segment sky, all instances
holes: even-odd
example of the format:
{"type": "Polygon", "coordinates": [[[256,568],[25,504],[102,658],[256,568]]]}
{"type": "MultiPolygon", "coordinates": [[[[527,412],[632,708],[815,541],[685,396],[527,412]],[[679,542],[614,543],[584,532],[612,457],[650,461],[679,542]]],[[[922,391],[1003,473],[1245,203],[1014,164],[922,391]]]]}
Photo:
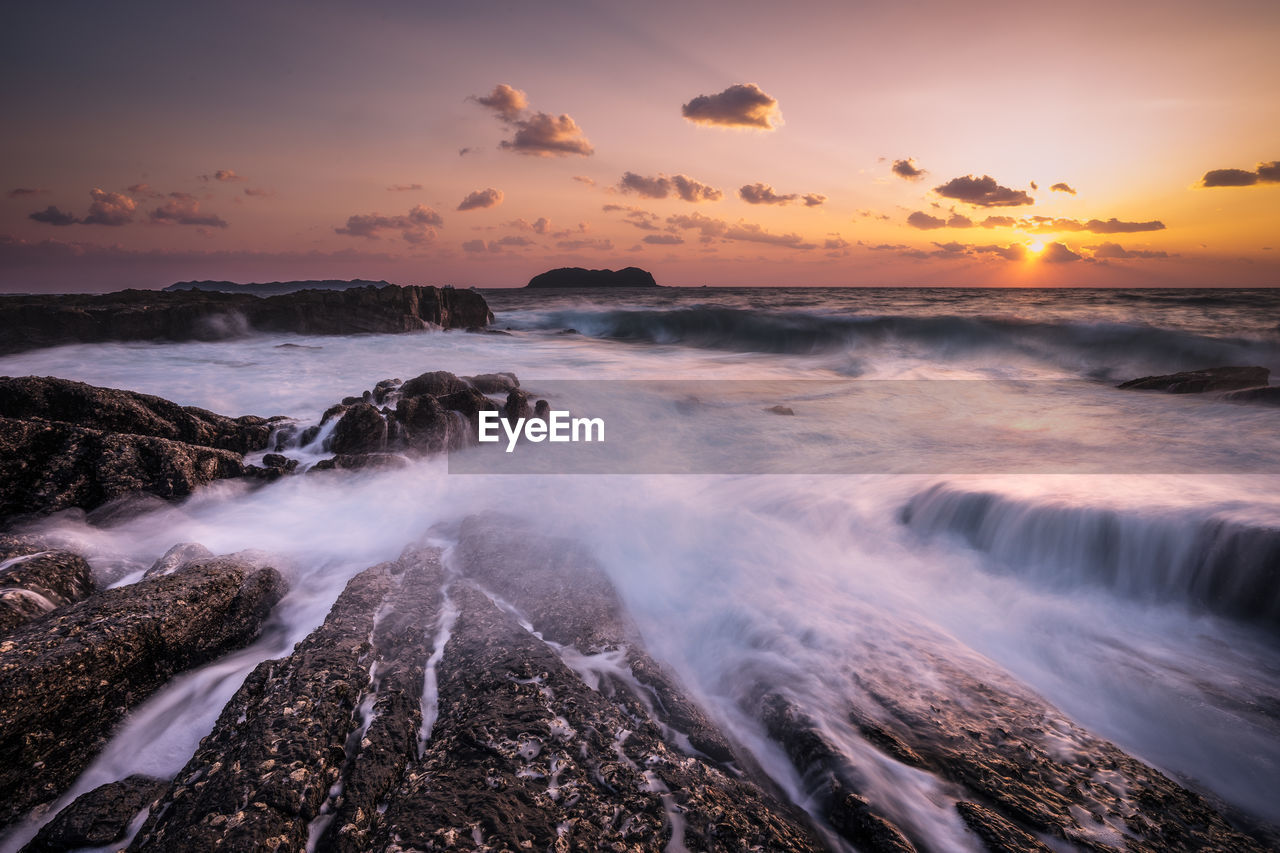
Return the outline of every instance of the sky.
{"type": "Polygon", "coordinates": [[[1280,283],[1280,5],[1271,0],[1037,3],[679,2],[317,2],[302,3],[10,3],[0,13],[0,292],[99,291],[200,279],[247,281],[358,277],[407,284],[516,287],[554,266],[643,267],[668,285],[1272,286],[1280,283]]]}

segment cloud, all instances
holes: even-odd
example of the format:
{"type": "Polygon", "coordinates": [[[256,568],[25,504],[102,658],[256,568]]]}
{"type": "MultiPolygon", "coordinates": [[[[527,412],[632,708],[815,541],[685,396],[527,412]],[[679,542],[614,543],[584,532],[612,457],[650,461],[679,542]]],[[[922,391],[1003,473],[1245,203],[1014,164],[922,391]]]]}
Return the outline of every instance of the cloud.
{"type": "Polygon", "coordinates": [[[1157,220],[1143,222],[1123,221],[1113,218],[1106,220],[1092,219],[1085,221],[1070,219],[1057,219],[1046,217],[1032,217],[1018,221],[1018,227],[1039,232],[1068,231],[1085,231],[1102,234],[1147,232],[1165,230],[1164,222],[1157,220]]]}
{"type": "Polygon", "coordinates": [[[497,245],[508,247],[524,247],[536,245],[535,241],[525,237],[516,235],[510,235],[502,237],[495,241],[497,245]]]}
{"type": "Polygon", "coordinates": [[[1012,189],[999,185],[992,177],[985,175],[979,179],[971,175],[953,179],[935,188],[933,191],[944,197],[956,200],[976,206],[989,207],[1019,206],[1033,204],[1034,200],[1025,191],[1012,189]]]}
{"type": "Polygon", "coordinates": [[[583,131],[568,114],[556,116],[543,112],[528,111],[528,100],[525,93],[506,84],[499,84],[489,96],[471,96],[476,102],[494,111],[498,118],[515,132],[511,139],[501,141],[499,147],[522,154],[541,157],[564,156],[590,156],[594,150],[583,131]]]}
{"type": "Polygon", "coordinates": [[[488,246],[484,240],[479,239],[466,241],[461,244],[462,249],[467,252],[477,253],[488,251],[488,246]]]}
{"type": "Polygon", "coordinates": [[[807,242],[799,235],[794,233],[780,234],[771,233],[758,224],[741,221],[730,223],[724,220],[708,217],[699,213],[670,216],[666,219],[667,224],[673,228],[698,231],[703,242],[710,242],[718,237],[725,240],[759,243],[797,249],[813,249],[818,248],[816,244],[807,242]]]}
{"type": "Polygon", "coordinates": [[[947,227],[956,228],[968,228],[973,227],[973,222],[970,218],[958,213],[953,213],[946,222],[947,227]]]}
{"type": "Polygon", "coordinates": [[[526,93],[506,84],[498,84],[489,96],[471,96],[476,102],[495,111],[504,121],[513,122],[519,118],[521,112],[528,108],[528,101],[526,93]]]}
{"type": "Polygon", "coordinates": [[[785,205],[800,198],[798,194],[777,194],[770,185],[759,183],[742,186],[739,191],[739,195],[742,200],[750,204],[768,204],[785,205]]]}
{"type": "Polygon", "coordinates": [[[827,238],[824,242],[823,248],[827,250],[839,250],[848,248],[851,244],[842,238],[836,237],[834,238],[827,238]]]}
{"type": "Polygon", "coordinates": [[[656,245],[676,245],[685,243],[684,239],[677,235],[671,234],[648,234],[643,239],[644,243],[656,245]]]}
{"type": "Polygon", "coordinates": [[[907,224],[915,228],[922,230],[931,230],[945,227],[947,224],[946,220],[932,216],[922,211],[916,211],[907,216],[907,224]]]}
{"type": "Polygon", "coordinates": [[[461,157],[469,155],[467,154],[475,153],[475,149],[471,147],[463,147],[458,150],[458,155],[461,157]]]}
{"type": "Polygon", "coordinates": [[[1064,244],[1060,242],[1052,242],[1046,245],[1040,256],[1040,260],[1049,263],[1066,263],[1081,260],[1082,256],[1072,251],[1064,244]]]}
{"type": "Polygon", "coordinates": [[[596,186],[596,182],[594,179],[587,176],[580,175],[576,175],[571,177],[574,181],[579,182],[591,187],[596,186]]]}
{"type": "Polygon", "coordinates": [[[495,207],[503,202],[503,192],[493,188],[485,188],[487,189],[474,191],[468,194],[457,207],[457,211],[465,211],[495,207]]]}
{"type": "Polygon", "coordinates": [[[393,192],[420,191],[424,189],[423,185],[419,183],[411,183],[409,184],[396,184],[386,187],[386,191],[393,192]]]}
{"type": "Polygon", "coordinates": [[[819,206],[823,204],[827,201],[827,197],[825,195],[814,193],[809,193],[802,196],[805,206],[810,207],[819,206]]]}
{"type": "Polygon", "coordinates": [[[916,181],[923,177],[928,171],[919,168],[915,163],[913,158],[894,160],[891,169],[892,173],[897,175],[902,178],[911,181],[916,181]]]}
{"type": "Polygon", "coordinates": [[[996,245],[977,245],[970,247],[970,251],[975,254],[992,254],[1010,261],[1018,261],[1023,259],[1027,253],[1024,245],[1015,243],[1008,246],[1003,247],[996,245]]]}
{"type": "Polygon", "coordinates": [[[704,240],[723,235],[728,229],[728,224],[723,220],[712,218],[696,212],[688,215],[675,215],[667,217],[666,221],[668,225],[687,230],[695,230],[699,231],[704,240]]]}
{"type": "Polygon", "coordinates": [[[617,186],[619,191],[647,198],[663,199],[673,194],[685,201],[693,203],[719,201],[723,195],[722,191],[682,174],[671,176],[660,174],[655,177],[644,176],[628,171],[622,177],[617,186]]]}
{"type": "Polygon", "coordinates": [[[168,201],[151,211],[149,218],[154,223],[164,223],[181,225],[226,228],[229,224],[216,214],[201,213],[199,201],[189,194],[183,193],[171,193],[168,201]]]}
{"type": "Polygon", "coordinates": [[[861,209],[856,212],[859,217],[883,221],[890,221],[891,217],[887,214],[879,213],[875,211],[861,209]]]}
{"type": "Polygon", "coordinates": [[[164,194],[153,189],[148,183],[143,182],[131,185],[126,188],[127,192],[132,196],[137,197],[158,199],[164,198],[164,194]]]}
{"type": "Polygon", "coordinates": [[[274,191],[268,189],[262,188],[247,187],[243,189],[243,194],[248,197],[257,197],[259,198],[274,197],[274,191]]]}
{"type": "Polygon", "coordinates": [[[607,239],[589,239],[566,240],[562,240],[556,243],[559,248],[572,251],[584,249],[613,250],[613,244],[611,240],[607,239]]]}
{"type": "Polygon", "coordinates": [[[234,170],[226,169],[218,169],[211,175],[206,174],[198,176],[202,182],[208,182],[212,181],[223,182],[242,182],[247,181],[246,177],[238,175],[234,170]]]}
{"type": "Polygon", "coordinates": [[[1006,216],[988,216],[980,223],[982,227],[986,228],[1005,227],[1014,227],[1018,222],[1015,218],[1006,216]]]}
{"type": "Polygon", "coordinates": [[[66,226],[76,224],[80,222],[79,218],[72,214],[65,212],[50,204],[45,210],[30,213],[28,218],[34,221],[55,226],[66,226]]]}
{"type": "Polygon", "coordinates": [[[81,220],[81,224],[94,224],[110,226],[120,226],[131,222],[137,205],[133,199],[121,193],[108,192],[95,188],[90,192],[91,200],[88,215],[81,220]]]}
{"type": "Polygon", "coordinates": [[[1164,251],[1132,250],[1127,250],[1117,243],[1111,242],[1105,242],[1092,248],[1094,257],[1101,259],[1168,258],[1168,253],[1164,251]]]}
{"type": "Polygon", "coordinates": [[[17,198],[32,197],[51,193],[51,190],[42,188],[28,188],[18,187],[10,190],[6,195],[10,198],[17,198]]]}
{"type": "Polygon", "coordinates": [[[386,216],[377,213],[352,215],[347,220],[345,226],[333,229],[339,234],[375,240],[379,239],[379,232],[392,230],[401,232],[401,238],[410,243],[420,243],[432,240],[436,235],[435,228],[443,227],[443,218],[433,210],[420,204],[413,207],[406,215],[386,216]]]}
{"type": "Polygon", "coordinates": [[[531,224],[526,219],[520,218],[505,223],[506,226],[516,228],[523,231],[531,231],[540,235],[548,234],[551,224],[547,217],[540,217],[531,224]]]}
{"type": "Polygon", "coordinates": [[[1280,161],[1272,161],[1258,164],[1254,171],[1235,168],[1228,168],[1211,170],[1204,175],[1201,182],[1201,187],[1237,187],[1250,186],[1262,183],[1280,183],[1280,161]]]}
{"type": "Polygon", "coordinates": [[[1077,191],[1066,183],[1064,182],[1059,182],[1052,185],[1051,184],[1050,191],[1055,192],[1063,192],[1072,195],[1076,195],[1077,191]]]}
{"type": "Polygon", "coordinates": [[[476,253],[486,252],[493,253],[501,252],[505,248],[521,248],[536,245],[535,241],[522,236],[510,235],[488,242],[481,239],[470,240],[462,243],[462,249],[467,252],[476,253]]]}
{"type": "Polygon", "coordinates": [[[688,120],[697,124],[774,130],[783,123],[777,100],[763,91],[754,83],[732,85],[720,93],[709,95],[699,95],[682,106],[682,115],[688,120]]]}

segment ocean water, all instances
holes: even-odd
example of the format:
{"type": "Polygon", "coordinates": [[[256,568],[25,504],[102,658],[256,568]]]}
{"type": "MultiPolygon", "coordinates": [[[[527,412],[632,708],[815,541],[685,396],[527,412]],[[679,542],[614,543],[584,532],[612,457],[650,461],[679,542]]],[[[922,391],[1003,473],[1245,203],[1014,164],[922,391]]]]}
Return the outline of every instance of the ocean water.
{"type": "Polygon", "coordinates": [[[973,846],[940,785],[869,753],[847,721],[871,672],[897,672],[882,688],[909,694],[934,657],[1039,694],[1077,723],[1186,783],[1264,821],[1280,820],[1280,410],[1195,397],[1117,391],[1114,383],[1138,376],[1226,364],[1257,364],[1280,373],[1280,290],[672,289],[602,293],[486,291],[502,334],[440,333],[342,337],[248,336],[216,343],[71,345],[0,358],[0,373],[51,375],[150,393],[228,414],[285,415],[314,424],[326,407],[383,379],[441,369],[464,374],[513,370],[526,388],[617,425],[644,423],[644,441],[603,446],[604,457],[631,454],[624,474],[594,463],[569,473],[485,473],[502,449],[487,446],[385,472],[334,472],[287,478],[259,489],[218,482],[189,499],[104,527],[67,512],[37,525],[90,551],[95,569],[126,584],[177,542],[198,541],[218,553],[257,548],[277,555],[292,586],[268,633],[253,647],[179,679],[137,710],[72,793],[136,772],[172,775],[186,760],[254,663],[283,653],[319,623],[349,577],[472,513],[503,512],[586,544],[614,581],[651,648],[801,805],[804,786],[740,708],[745,691],[759,682],[783,687],[867,772],[868,795],[884,812],[941,850],[973,846]],[[852,421],[853,400],[869,388],[884,395],[852,421]],[[794,408],[794,418],[761,412],[776,403],[794,408]],[[945,414],[933,389],[950,393],[945,414]]]}

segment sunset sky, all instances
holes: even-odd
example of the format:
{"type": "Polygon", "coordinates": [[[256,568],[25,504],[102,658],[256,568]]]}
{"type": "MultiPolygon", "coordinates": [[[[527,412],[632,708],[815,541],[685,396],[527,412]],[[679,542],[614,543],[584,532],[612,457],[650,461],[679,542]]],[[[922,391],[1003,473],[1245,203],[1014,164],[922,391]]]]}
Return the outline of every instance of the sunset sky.
{"type": "Polygon", "coordinates": [[[670,285],[1275,285],[1280,283],[1280,8],[1276,0],[1147,3],[660,3],[10,3],[0,15],[4,132],[0,139],[0,291],[105,290],[193,279],[383,278],[399,283],[516,286],[551,266],[644,267],[670,285]]]}

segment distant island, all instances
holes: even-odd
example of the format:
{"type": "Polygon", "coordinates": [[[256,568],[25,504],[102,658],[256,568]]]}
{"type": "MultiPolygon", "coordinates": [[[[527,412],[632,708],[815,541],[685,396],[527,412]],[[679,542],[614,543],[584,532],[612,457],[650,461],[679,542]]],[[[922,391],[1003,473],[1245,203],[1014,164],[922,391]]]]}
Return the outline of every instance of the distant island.
{"type": "Polygon", "coordinates": [[[628,267],[616,271],[605,269],[595,270],[574,267],[554,269],[534,276],[525,287],[532,288],[617,288],[658,287],[652,273],[636,267],[628,267]]]}
{"type": "Polygon", "coordinates": [[[344,290],[369,286],[381,288],[387,286],[389,282],[382,280],[378,281],[355,279],[351,280],[309,280],[257,283],[239,283],[228,281],[192,281],[178,282],[163,288],[164,292],[196,291],[230,293],[246,293],[258,296],[270,296],[296,292],[302,290],[344,290]]]}

